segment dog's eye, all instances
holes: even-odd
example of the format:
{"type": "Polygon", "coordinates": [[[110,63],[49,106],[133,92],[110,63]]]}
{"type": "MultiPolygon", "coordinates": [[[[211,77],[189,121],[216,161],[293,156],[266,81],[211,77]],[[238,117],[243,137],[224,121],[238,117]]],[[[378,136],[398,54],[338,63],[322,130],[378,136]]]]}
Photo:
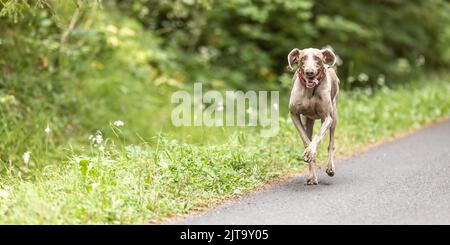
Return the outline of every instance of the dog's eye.
{"type": "Polygon", "coordinates": [[[316,64],[319,65],[320,65],[322,61],[321,60],[320,58],[315,57],[314,59],[316,64]]]}

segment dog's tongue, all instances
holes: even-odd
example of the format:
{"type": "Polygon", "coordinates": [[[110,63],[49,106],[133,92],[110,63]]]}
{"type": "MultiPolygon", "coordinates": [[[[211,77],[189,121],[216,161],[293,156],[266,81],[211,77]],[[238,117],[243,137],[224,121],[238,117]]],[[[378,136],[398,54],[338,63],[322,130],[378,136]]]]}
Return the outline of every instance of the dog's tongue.
{"type": "Polygon", "coordinates": [[[303,74],[300,69],[297,72],[298,76],[304,83],[308,88],[312,88],[316,86],[320,83],[319,78],[321,76],[316,76],[311,79],[310,79],[303,74]]]}
{"type": "Polygon", "coordinates": [[[310,86],[307,87],[311,88],[318,85],[319,83],[318,79],[316,78],[315,77],[312,81],[308,79],[308,81],[307,85],[309,85],[311,81],[313,84],[314,85],[310,86]]]}

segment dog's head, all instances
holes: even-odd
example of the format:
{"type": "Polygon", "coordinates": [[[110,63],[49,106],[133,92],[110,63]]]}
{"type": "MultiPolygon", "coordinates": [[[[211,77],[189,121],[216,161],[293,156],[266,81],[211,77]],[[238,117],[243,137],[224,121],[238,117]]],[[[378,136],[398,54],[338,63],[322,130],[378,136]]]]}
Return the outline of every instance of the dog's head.
{"type": "Polygon", "coordinates": [[[295,63],[299,63],[299,68],[304,75],[307,79],[312,80],[318,75],[320,71],[324,66],[325,64],[330,66],[334,65],[336,59],[335,55],[331,49],[323,49],[321,50],[313,48],[308,48],[302,50],[295,48],[288,54],[289,69],[293,70],[292,65],[295,63]]]}

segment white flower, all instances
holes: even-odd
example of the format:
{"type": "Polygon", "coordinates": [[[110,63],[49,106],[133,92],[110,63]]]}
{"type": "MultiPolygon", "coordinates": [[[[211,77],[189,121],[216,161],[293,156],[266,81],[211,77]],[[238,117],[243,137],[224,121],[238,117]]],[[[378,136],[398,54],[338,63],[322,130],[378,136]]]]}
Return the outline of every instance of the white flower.
{"type": "Polygon", "coordinates": [[[380,74],[377,79],[377,84],[381,86],[384,86],[385,82],[385,75],[381,74],[380,74]]]}
{"type": "Polygon", "coordinates": [[[94,139],[94,142],[98,144],[102,143],[103,139],[102,135],[98,134],[97,134],[94,139]]]}
{"type": "Polygon", "coordinates": [[[120,120],[116,120],[118,121],[114,121],[113,124],[114,125],[118,127],[124,126],[124,122],[120,120]]]}
{"type": "Polygon", "coordinates": [[[358,80],[362,82],[365,82],[369,80],[369,76],[368,75],[364,73],[360,73],[358,76],[358,80]]]}
{"type": "Polygon", "coordinates": [[[347,79],[348,82],[351,83],[355,81],[355,78],[353,76],[349,76],[347,79]]]}
{"type": "Polygon", "coordinates": [[[51,131],[49,127],[50,126],[47,126],[44,131],[46,134],[49,134],[51,131]]]}
{"type": "Polygon", "coordinates": [[[28,151],[24,153],[22,157],[23,157],[23,162],[24,160],[25,165],[28,165],[30,158],[30,154],[32,153],[28,151]]]}
{"type": "Polygon", "coordinates": [[[89,136],[89,140],[90,140],[94,143],[98,144],[102,143],[103,139],[102,135],[99,133],[98,133],[94,136],[95,135],[91,135],[89,136]]]}
{"type": "Polygon", "coordinates": [[[99,149],[102,153],[105,149],[105,148],[102,144],[99,148],[99,149]]]}

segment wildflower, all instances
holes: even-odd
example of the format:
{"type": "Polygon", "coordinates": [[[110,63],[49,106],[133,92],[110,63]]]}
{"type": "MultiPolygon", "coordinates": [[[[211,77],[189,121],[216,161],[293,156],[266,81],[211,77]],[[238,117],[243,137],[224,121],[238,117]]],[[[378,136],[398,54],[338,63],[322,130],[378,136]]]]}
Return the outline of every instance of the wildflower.
{"type": "Polygon", "coordinates": [[[401,72],[405,73],[411,71],[411,65],[408,59],[402,58],[401,58],[397,60],[397,69],[401,72]]]}
{"type": "Polygon", "coordinates": [[[365,82],[369,80],[369,76],[365,73],[360,73],[358,76],[358,80],[362,82],[365,82]]]}
{"type": "Polygon", "coordinates": [[[385,76],[384,74],[380,74],[377,79],[377,84],[381,86],[384,86],[385,84],[385,76]]]}
{"type": "Polygon", "coordinates": [[[113,124],[115,126],[119,127],[124,126],[124,122],[120,120],[116,120],[118,121],[114,121],[113,124]]]}
{"type": "Polygon", "coordinates": [[[207,47],[203,46],[199,48],[200,54],[203,59],[208,60],[211,58],[211,53],[207,47]]]}
{"type": "Polygon", "coordinates": [[[103,139],[102,135],[98,134],[97,134],[94,139],[94,142],[98,144],[100,144],[103,140],[103,139]]]}
{"type": "Polygon", "coordinates": [[[99,149],[102,153],[105,149],[105,148],[102,144],[99,148],[99,149]]]}
{"type": "Polygon", "coordinates": [[[22,158],[23,156],[23,160],[26,166],[27,165],[28,165],[30,158],[30,156],[31,152],[27,151],[23,154],[22,158]]]}
{"type": "Polygon", "coordinates": [[[44,131],[46,134],[49,134],[51,131],[49,127],[50,126],[47,126],[44,131]]]}
{"type": "Polygon", "coordinates": [[[355,78],[353,76],[349,76],[347,79],[348,82],[351,83],[355,81],[355,78]]]}
{"type": "Polygon", "coordinates": [[[94,143],[98,144],[102,143],[103,139],[102,135],[100,133],[96,134],[94,137],[94,135],[90,135],[89,137],[89,141],[90,140],[94,143]]]}

